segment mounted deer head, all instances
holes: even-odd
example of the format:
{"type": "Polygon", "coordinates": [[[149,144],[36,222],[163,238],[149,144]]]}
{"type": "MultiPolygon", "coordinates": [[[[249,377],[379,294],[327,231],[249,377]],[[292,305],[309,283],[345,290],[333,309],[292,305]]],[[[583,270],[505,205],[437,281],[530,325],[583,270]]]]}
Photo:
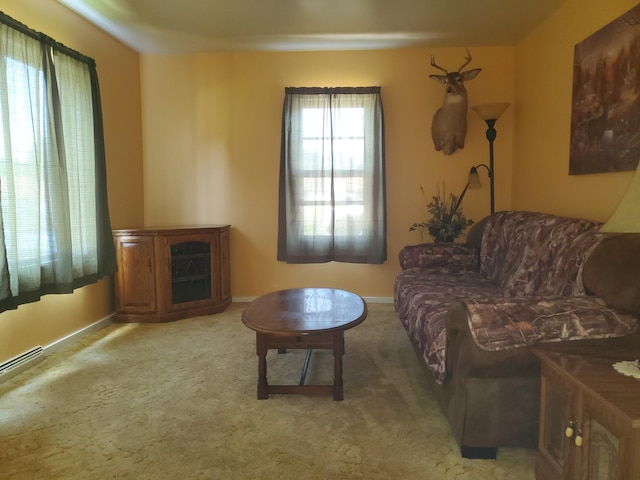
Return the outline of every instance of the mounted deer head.
{"type": "Polygon", "coordinates": [[[481,70],[480,68],[460,72],[463,68],[471,62],[472,58],[467,48],[466,62],[456,71],[450,73],[445,69],[437,65],[433,56],[431,58],[431,66],[443,71],[445,75],[430,75],[429,77],[445,85],[445,96],[443,104],[435,113],[432,122],[432,137],[436,151],[442,150],[445,155],[450,155],[458,149],[463,149],[467,128],[467,107],[468,103],[467,92],[463,82],[474,79],[481,70]]]}

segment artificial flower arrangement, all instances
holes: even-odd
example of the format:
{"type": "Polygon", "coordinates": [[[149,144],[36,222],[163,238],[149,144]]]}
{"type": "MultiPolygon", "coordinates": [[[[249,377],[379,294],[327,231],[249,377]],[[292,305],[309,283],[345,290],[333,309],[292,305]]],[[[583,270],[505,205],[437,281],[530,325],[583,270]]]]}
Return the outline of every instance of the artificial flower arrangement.
{"type": "MultiPolygon", "coordinates": [[[[410,227],[409,231],[421,230],[421,232],[426,229],[428,233],[436,243],[445,242],[453,242],[463,233],[465,229],[475,223],[470,219],[466,219],[461,208],[461,204],[468,187],[468,184],[459,196],[450,193],[448,200],[446,197],[446,189],[443,182],[441,195],[440,185],[437,186],[437,192],[426,205],[427,211],[431,217],[427,222],[415,223],[410,227]]],[[[427,197],[422,186],[420,188],[425,199],[427,202],[427,197]]]]}

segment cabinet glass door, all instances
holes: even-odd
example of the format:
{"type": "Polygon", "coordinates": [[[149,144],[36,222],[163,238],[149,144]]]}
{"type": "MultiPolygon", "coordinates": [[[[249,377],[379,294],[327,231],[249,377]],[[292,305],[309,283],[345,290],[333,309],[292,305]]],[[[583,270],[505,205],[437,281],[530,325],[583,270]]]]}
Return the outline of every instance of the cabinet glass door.
{"type": "Polygon", "coordinates": [[[572,446],[572,439],[567,437],[567,428],[572,420],[574,401],[572,392],[561,385],[552,381],[546,381],[545,409],[544,426],[541,449],[547,452],[548,457],[555,462],[558,469],[565,472],[568,470],[569,453],[572,446]]]}
{"type": "Polygon", "coordinates": [[[209,242],[191,241],[171,245],[171,272],[172,304],[178,304],[211,299],[211,284],[212,280],[211,263],[211,246],[209,242]]]}
{"type": "Polygon", "coordinates": [[[619,478],[617,470],[619,443],[619,439],[596,420],[592,418],[589,421],[590,431],[588,447],[589,449],[589,474],[587,478],[590,480],[613,480],[619,478]]]}

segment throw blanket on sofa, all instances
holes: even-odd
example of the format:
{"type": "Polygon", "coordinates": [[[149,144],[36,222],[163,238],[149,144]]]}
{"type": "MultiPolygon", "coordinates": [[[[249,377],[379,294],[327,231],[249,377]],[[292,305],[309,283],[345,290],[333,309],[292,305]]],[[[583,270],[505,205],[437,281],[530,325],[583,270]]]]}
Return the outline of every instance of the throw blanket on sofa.
{"type": "Polygon", "coordinates": [[[581,276],[582,266],[593,250],[604,236],[599,230],[601,223],[586,220],[548,215],[532,212],[501,212],[490,217],[484,230],[480,260],[481,272],[496,284],[504,296],[566,296],[585,295],[581,276]]]}
{"type": "Polygon", "coordinates": [[[489,302],[476,301],[472,298],[467,301],[469,327],[476,342],[482,349],[495,351],[540,343],[621,336],[633,332],[637,319],[610,308],[599,297],[586,297],[582,277],[582,266],[604,236],[599,230],[601,223],[586,220],[524,212],[510,213],[504,212],[494,216],[487,224],[482,240],[481,272],[495,282],[503,298],[491,298],[489,302]]]}
{"type": "Polygon", "coordinates": [[[586,295],[582,280],[582,265],[604,236],[599,231],[600,223],[530,212],[500,212],[489,217],[483,230],[480,256],[472,245],[446,245],[430,244],[405,247],[399,256],[403,271],[397,276],[394,294],[397,313],[411,339],[438,383],[443,383],[446,376],[446,328],[468,328],[479,347],[491,351],[509,349],[538,343],[621,336],[633,332],[637,323],[634,317],[609,308],[600,298],[586,295]],[[451,318],[450,306],[461,301],[467,312],[466,319],[451,318]]]}
{"type": "Polygon", "coordinates": [[[629,334],[635,330],[636,318],[607,307],[604,301],[596,297],[556,297],[543,299],[513,298],[492,299],[490,303],[481,303],[467,298],[468,321],[471,333],[477,345],[484,350],[495,351],[542,343],[587,339],[616,337],[629,334]]]}
{"type": "Polygon", "coordinates": [[[403,271],[396,281],[395,294],[395,301],[397,313],[416,348],[424,356],[424,361],[438,382],[442,383],[445,378],[446,348],[446,335],[448,306],[458,300],[465,298],[476,298],[490,301],[490,291],[496,296],[500,295],[494,285],[477,271],[469,270],[464,267],[435,267],[426,269],[412,268],[403,271]]]}

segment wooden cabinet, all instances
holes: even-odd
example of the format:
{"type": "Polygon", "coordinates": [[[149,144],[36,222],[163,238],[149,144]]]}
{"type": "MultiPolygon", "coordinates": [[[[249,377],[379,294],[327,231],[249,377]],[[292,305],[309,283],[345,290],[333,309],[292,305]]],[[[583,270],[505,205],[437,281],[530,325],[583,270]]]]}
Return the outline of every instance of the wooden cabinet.
{"type": "Polygon", "coordinates": [[[612,365],[621,360],[636,360],[640,354],[638,350],[607,352],[592,349],[585,351],[560,351],[552,349],[536,349],[535,353],[542,361],[539,450],[536,460],[536,480],[570,479],[583,480],[625,480],[640,479],[640,379],[618,373],[612,365]]]}
{"type": "Polygon", "coordinates": [[[113,232],[116,249],[118,271],[115,276],[116,296],[116,321],[133,322],[155,322],[170,321],[188,317],[221,312],[231,303],[229,242],[229,226],[225,225],[213,226],[122,229],[113,232]]]}

